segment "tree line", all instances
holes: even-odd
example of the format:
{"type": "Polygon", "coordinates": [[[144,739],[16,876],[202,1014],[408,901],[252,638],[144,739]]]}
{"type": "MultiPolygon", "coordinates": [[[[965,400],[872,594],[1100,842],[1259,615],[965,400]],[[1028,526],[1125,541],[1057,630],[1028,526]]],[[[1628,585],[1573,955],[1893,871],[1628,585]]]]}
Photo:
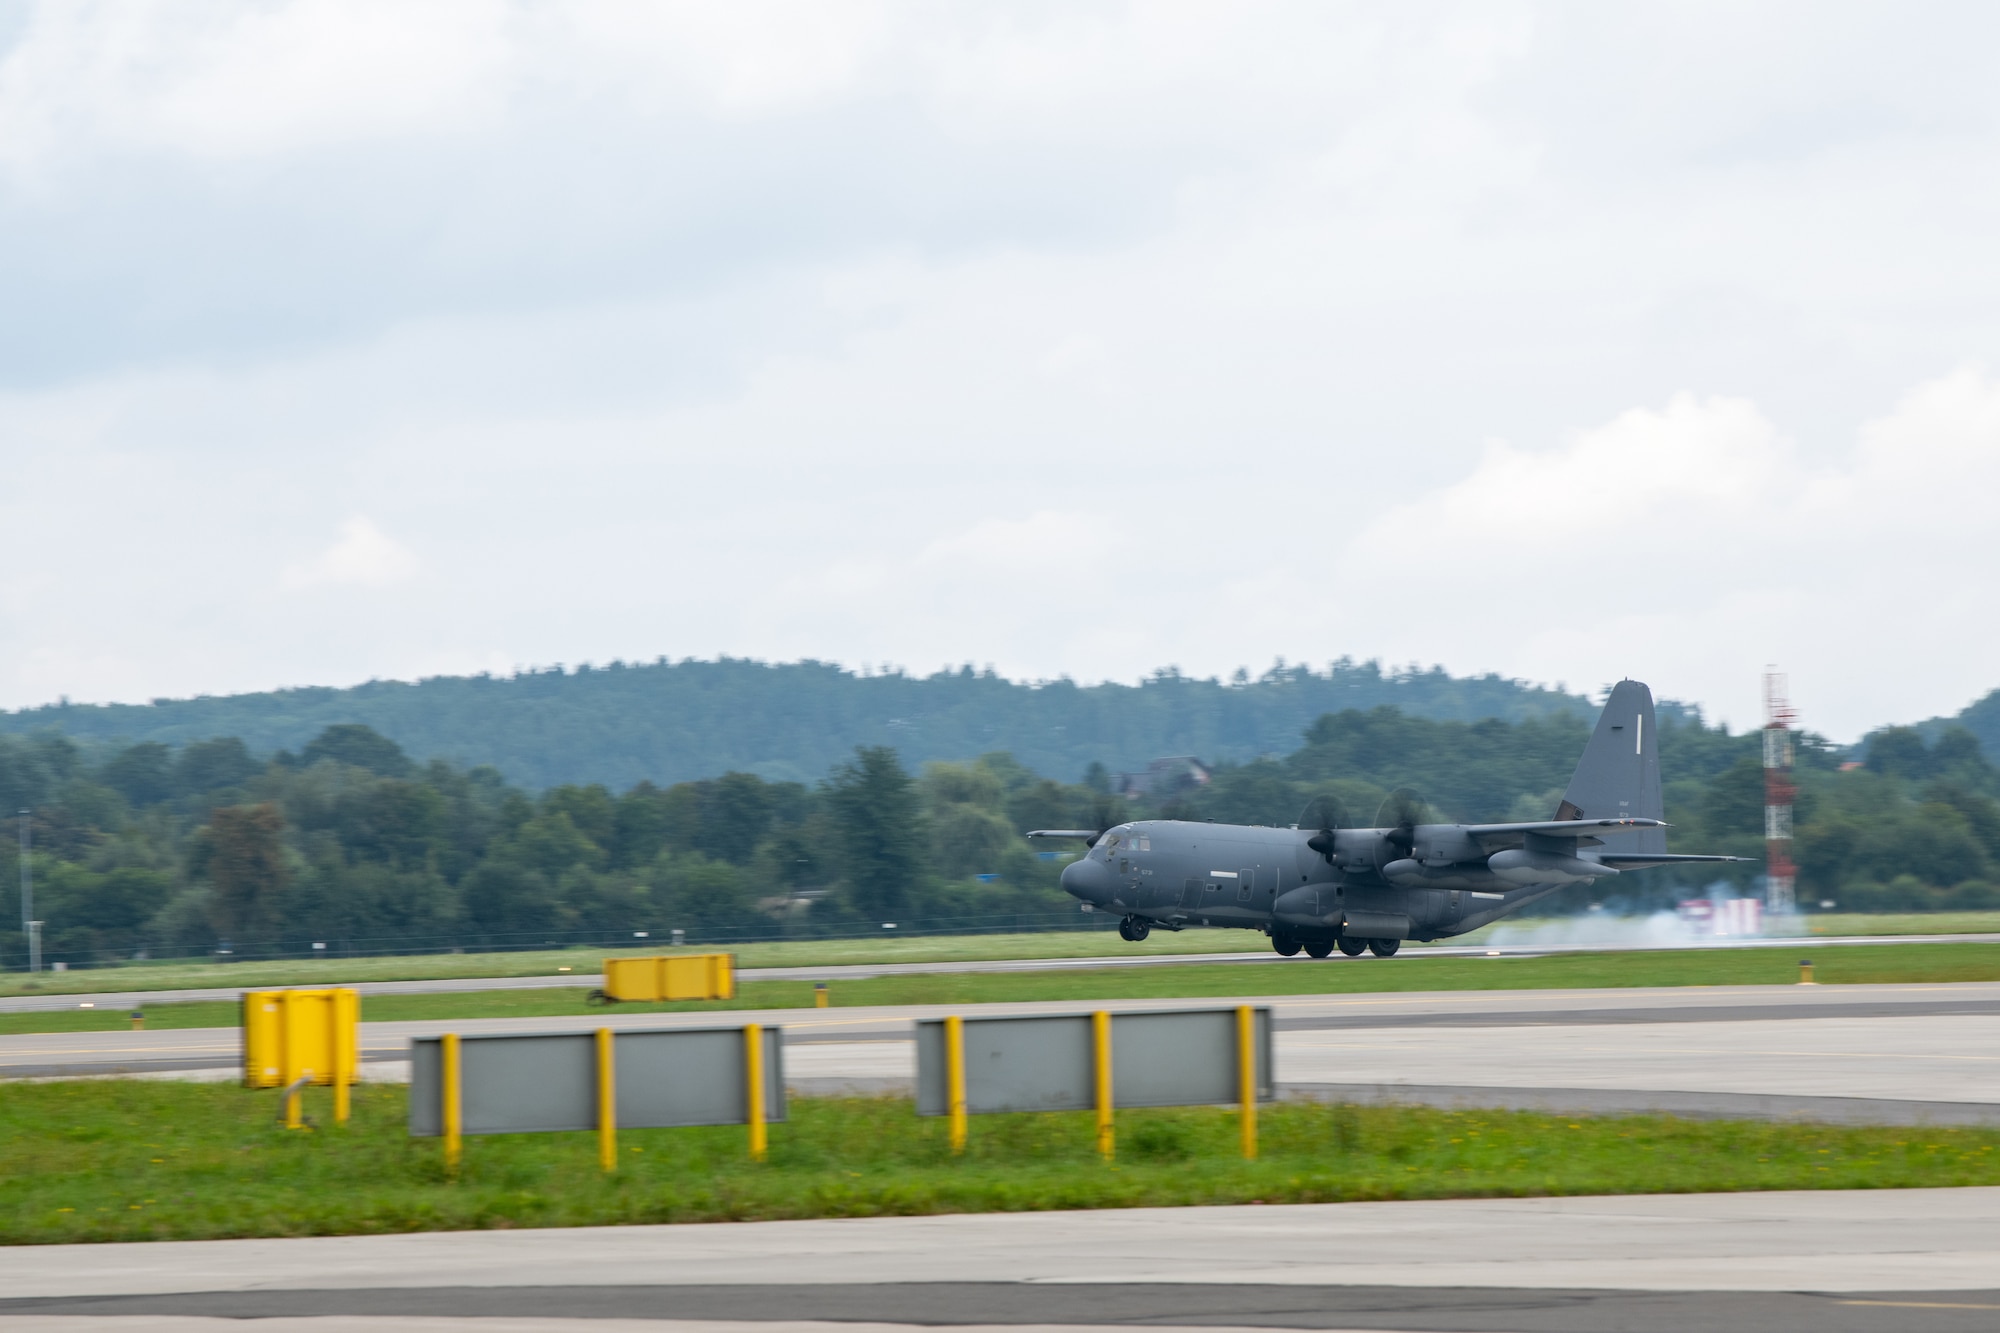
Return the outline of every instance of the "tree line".
{"type": "MultiPolygon", "coordinates": [[[[91,746],[57,734],[0,738],[0,811],[28,809],[36,899],[48,959],[83,964],[144,955],[386,950],[666,938],[677,929],[693,941],[915,927],[1083,924],[1057,881],[1076,845],[1036,846],[1021,835],[1035,827],[1093,827],[1144,816],[1290,825],[1315,798],[1333,795],[1355,825],[1371,824],[1392,787],[1414,788],[1441,817],[1477,821],[1549,818],[1589,733],[1586,721],[1568,714],[1473,721],[1428,719],[1384,707],[1322,715],[1288,754],[1217,765],[1208,784],[1118,798],[1101,763],[1067,784],[1038,774],[1005,752],[911,769],[891,746],[858,746],[815,782],[773,781],[744,771],[670,784],[564,784],[535,794],[489,767],[415,761],[396,743],[361,723],[332,724],[299,749],[259,758],[240,738],[91,746]]],[[[1863,761],[1807,735],[1799,748],[1796,852],[1802,901],[1857,911],[2000,907],[2000,778],[1971,733],[1900,728],[1876,734],[1863,761]]],[[[1760,738],[1667,713],[1660,736],[1671,846],[1762,858],[1763,790],[1760,738]]],[[[1699,891],[1717,875],[1659,870],[1559,896],[1547,910],[1572,910],[1598,892],[1613,909],[1652,910],[1699,891]]],[[[15,966],[26,953],[13,877],[1,894],[0,957],[15,966]]],[[[1735,891],[1755,890],[1760,862],[1724,870],[1735,891]]]]}
{"type": "Polygon", "coordinates": [[[860,746],[894,748],[910,768],[1003,750],[1039,773],[1074,777],[1096,760],[1114,769],[1139,767],[1158,755],[1197,754],[1212,762],[1245,760],[1294,747],[1302,730],[1323,713],[1387,705],[1437,720],[1594,714],[1588,698],[1491,675],[1456,678],[1439,668],[1392,668],[1343,658],[1320,668],[1279,663],[1260,674],[1201,679],[1167,668],[1138,683],[1015,682],[969,664],[918,676],[895,667],[858,671],[823,662],[772,663],[729,658],[545,668],[514,674],[372,682],[347,689],[313,688],[125,705],[58,704],[0,714],[0,732],[25,736],[54,730],[86,744],[154,741],[177,747],[219,736],[237,737],[258,754],[301,748],[328,725],[366,723],[415,755],[495,768],[510,781],[534,790],[596,781],[620,791],[646,779],[664,786],[733,771],[813,785],[860,746]]]}

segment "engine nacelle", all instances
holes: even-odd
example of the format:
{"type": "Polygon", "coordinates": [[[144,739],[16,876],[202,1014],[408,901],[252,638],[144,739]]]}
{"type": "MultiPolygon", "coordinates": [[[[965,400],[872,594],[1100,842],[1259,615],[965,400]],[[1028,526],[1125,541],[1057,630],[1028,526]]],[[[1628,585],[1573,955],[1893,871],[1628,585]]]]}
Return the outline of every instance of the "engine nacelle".
{"type": "Polygon", "coordinates": [[[1620,873],[1613,867],[1575,856],[1552,852],[1512,849],[1496,853],[1487,859],[1487,866],[1496,876],[1516,886],[1581,883],[1620,873]]]}
{"type": "Polygon", "coordinates": [[[1484,865],[1476,864],[1428,865],[1414,858],[1404,858],[1389,862],[1380,870],[1383,878],[1397,887],[1409,888],[1462,889],[1491,891],[1502,890],[1513,886],[1513,882],[1500,879],[1484,865]]]}

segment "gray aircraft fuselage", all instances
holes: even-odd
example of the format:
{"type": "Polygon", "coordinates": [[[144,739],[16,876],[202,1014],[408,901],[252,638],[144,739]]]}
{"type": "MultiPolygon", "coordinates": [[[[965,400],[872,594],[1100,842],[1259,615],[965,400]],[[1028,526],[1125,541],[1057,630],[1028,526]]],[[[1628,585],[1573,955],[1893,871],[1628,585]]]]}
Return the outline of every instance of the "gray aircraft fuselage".
{"type": "MultiPolygon", "coordinates": [[[[1332,862],[1307,845],[1314,831],[1148,819],[1115,827],[1061,874],[1064,891],[1099,910],[1137,917],[1171,929],[1191,925],[1253,929],[1308,941],[1345,935],[1367,939],[1435,939],[1468,932],[1574,883],[1574,879],[1525,886],[1511,885],[1483,867],[1465,867],[1447,878],[1463,882],[1409,887],[1388,883],[1374,867],[1374,856],[1386,830],[1339,830],[1332,862]]],[[[1422,825],[1419,837],[1442,842],[1458,826],[1422,825]]]]}
{"type": "Polygon", "coordinates": [[[1495,824],[1421,823],[1407,801],[1393,827],[1345,828],[1332,813],[1308,814],[1329,826],[1309,829],[1144,819],[1103,830],[1037,830],[1029,837],[1082,838],[1089,851],[1062,872],[1063,889],[1095,909],[1122,914],[1121,933],[1136,941],[1157,925],[1176,930],[1191,925],[1256,929],[1269,933],[1280,952],[1324,956],[1336,942],[1349,954],[1365,946],[1389,954],[1402,939],[1432,940],[1471,931],[1573,884],[1592,883],[1649,867],[1741,857],[1667,854],[1654,705],[1648,686],[1627,679],[1612,688],[1560,804],[1547,820],[1495,824]]]}

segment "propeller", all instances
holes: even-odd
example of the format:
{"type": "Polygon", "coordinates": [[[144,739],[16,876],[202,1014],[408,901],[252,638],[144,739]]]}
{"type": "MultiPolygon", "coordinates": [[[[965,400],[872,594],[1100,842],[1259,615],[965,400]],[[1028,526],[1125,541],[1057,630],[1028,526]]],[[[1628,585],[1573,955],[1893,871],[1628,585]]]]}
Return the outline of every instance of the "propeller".
{"type": "Polygon", "coordinates": [[[1113,798],[1099,793],[1095,798],[1089,823],[1096,831],[1084,841],[1087,847],[1094,848],[1107,831],[1123,821],[1122,814],[1113,798]]]}
{"type": "Polygon", "coordinates": [[[1298,827],[1316,830],[1307,840],[1307,846],[1317,853],[1329,864],[1333,863],[1336,849],[1335,830],[1350,826],[1344,807],[1337,797],[1323,792],[1311,799],[1300,816],[1298,827]]]}
{"type": "Polygon", "coordinates": [[[1082,840],[1088,848],[1094,848],[1109,830],[1124,821],[1126,816],[1121,804],[1108,795],[1100,794],[1094,798],[1089,816],[1090,826],[1085,828],[1043,829],[1029,831],[1024,835],[1032,839],[1049,838],[1072,838],[1082,840]]]}
{"type": "Polygon", "coordinates": [[[1388,794],[1376,814],[1375,827],[1382,830],[1381,847],[1378,851],[1378,866],[1410,856],[1414,848],[1416,827],[1427,820],[1429,813],[1426,803],[1410,788],[1399,788],[1388,794]]]}

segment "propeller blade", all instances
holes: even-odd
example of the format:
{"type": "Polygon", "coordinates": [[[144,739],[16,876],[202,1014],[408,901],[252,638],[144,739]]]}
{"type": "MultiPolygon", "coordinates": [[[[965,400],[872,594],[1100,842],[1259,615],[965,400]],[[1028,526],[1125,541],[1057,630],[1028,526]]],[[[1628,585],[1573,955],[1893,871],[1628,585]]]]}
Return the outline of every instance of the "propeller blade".
{"type": "Polygon", "coordinates": [[[1395,852],[1383,858],[1383,863],[1410,854],[1415,845],[1415,830],[1418,824],[1428,822],[1430,813],[1427,804],[1410,788],[1398,788],[1387,796],[1377,812],[1375,827],[1382,830],[1382,841],[1395,852]]]}
{"type": "Polygon", "coordinates": [[[1100,795],[1095,799],[1091,821],[1097,831],[1086,840],[1086,846],[1093,848],[1105,833],[1122,821],[1121,813],[1113,799],[1107,796],[1100,795]]]}
{"type": "Polygon", "coordinates": [[[1299,820],[1299,827],[1315,831],[1307,840],[1307,846],[1331,864],[1334,858],[1336,846],[1335,831],[1341,827],[1351,827],[1342,803],[1328,792],[1317,795],[1307,804],[1299,820]]]}

